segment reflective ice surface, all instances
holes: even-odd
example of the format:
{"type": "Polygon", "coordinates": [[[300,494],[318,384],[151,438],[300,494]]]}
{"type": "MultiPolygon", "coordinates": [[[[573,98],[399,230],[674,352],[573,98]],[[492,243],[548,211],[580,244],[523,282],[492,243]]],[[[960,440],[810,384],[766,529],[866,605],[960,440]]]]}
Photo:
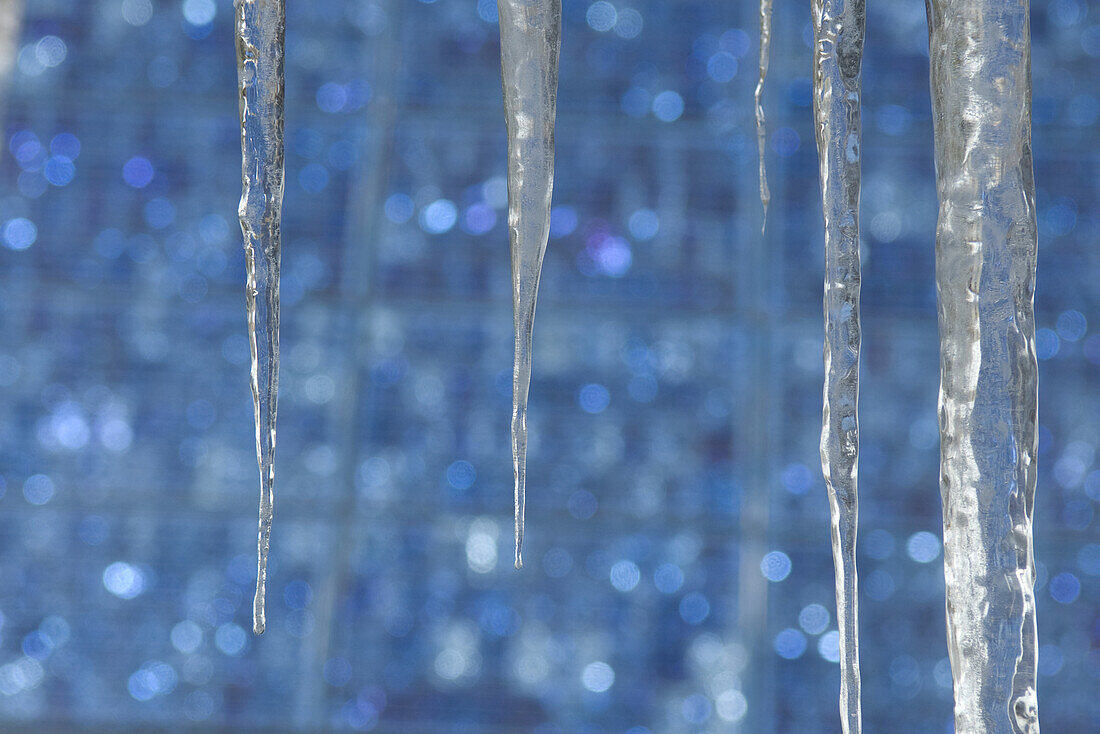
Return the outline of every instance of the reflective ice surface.
{"type": "Polygon", "coordinates": [[[279,375],[279,297],[281,246],[281,213],[284,184],[284,58],[285,8],[283,0],[236,0],[236,39],[240,101],[242,164],[242,190],[238,215],[244,239],[247,274],[246,294],[257,455],[260,472],[260,485],[257,582],[254,601],[253,628],[257,635],[265,630],[265,589],[273,510],[274,459],[279,375]]]}
{"type": "Polygon", "coordinates": [[[858,499],[857,486],[859,451],[858,403],[861,336],[860,309],[861,264],[860,259],[861,94],[862,88],[861,69],[866,21],[864,0],[813,0],[812,9],[814,28],[813,78],[814,114],[824,218],[825,250],[825,284],[823,305],[825,317],[823,415],[820,453],[830,506],[841,673],[840,706],[842,729],[846,734],[861,732],[861,722],[856,542],[858,522],[858,499]]]}
{"type": "Polygon", "coordinates": [[[515,548],[514,565],[521,568],[526,496],[527,454],[527,407],[531,376],[533,326],[542,265],[551,227],[551,202],[554,179],[554,140],[561,24],[561,0],[498,0],[504,101],[508,138],[508,227],[510,240],[515,341],[513,371],[513,401],[511,427],[514,476],[515,548]]]}
{"type": "Polygon", "coordinates": [[[941,346],[940,433],[948,644],[954,683],[956,731],[977,734],[1039,733],[1036,693],[1038,654],[1034,589],[1036,575],[1032,531],[1039,432],[1037,409],[1038,386],[1034,310],[1037,234],[1031,140],[1030,18],[1028,0],[982,0],[970,3],[929,0],[929,20],[937,182],[940,206],[935,247],[941,346]]]}
{"type": "MultiPolygon", "coordinates": [[[[757,4],[706,0],[564,3],[552,234],[542,276],[532,389],[529,510],[537,520],[525,543],[525,572],[513,573],[509,425],[514,344],[507,239],[507,162],[495,2],[363,0],[288,3],[286,168],[279,417],[279,514],[269,564],[267,632],[253,638],[256,453],[241,291],[246,276],[236,220],[241,168],[232,11],[227,2],[28,2],[0,149],[0,543],[0,730],[212,731],[452,732],[447,716],[487,734],[518,731],[837,733],[838,647],[827,500],[820,475],[822,222],[812,111],[809,4],[776,2],[768,101],[771,247],[759,248],[758,163],[752,99],[757,77],[757,4]],[[761,625],[742,624],[741,605],[759,604],[761,625]]],[[[936,408],[939,373],[932,234],[936,218],[925,11],[919,2],[868,3],[862,158],[863,330],[860,414],[860,620],[865,732],[945,732],[952,723],[951,674],[945,637],[936,408]]],[[[1100,597],[1097,527],[1100,359],[1096,234],[1100,171],[1095,157],[1097,34],[1092,6],[1033,2],[1035,157],[1041,256],[1036,347],[1043,387],[1035,520],[1040,697],[1045,731],[1098,731],[1100,660],[1092,638],[1100,597]]]]}
{"type": "Polygon", "coordinates": [[[762,227],[766,225],[767,214],[770,197],[766,169],[766,147],[767,143],[766,122],[763,104],[763,93],[769,66],[771,38],[772,8],[772,0],[760,0],[759,11],[759,43],[758,78],[754,96],[759,163],[759,195],[763,210],[762,227]]]}

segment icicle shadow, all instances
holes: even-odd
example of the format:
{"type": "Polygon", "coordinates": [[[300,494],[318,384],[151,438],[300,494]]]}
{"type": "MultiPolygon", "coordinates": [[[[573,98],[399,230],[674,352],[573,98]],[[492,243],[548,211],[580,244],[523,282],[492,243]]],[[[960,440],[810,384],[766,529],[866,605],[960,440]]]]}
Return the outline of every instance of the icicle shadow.
{"type": "Polygon", "coordinates": [[[541,268],[549,234],[550,210],[554,171],[554,133],[560,44],[561,0],[498,0],[504,101],[508,139],[508,189],[515,339],[513,386],[513,410],[511,426],[515,487],[515,567],[521,567],[525,509],[527,430],[527,406],[531,372],[532,333],[541,268]]]}
{"type": "Polygon", "coordinates": [[[955,695],[955,730],[967,734],[1039,734],[1036,689],[1037,637],[1035,612],[1032,513],[1036,482],[1038,370],[1034,345],[1034,299],[1037,235],[1031,141],[1030,29],[1028,0],[927,0],[939,215],[935,245],[941,349],[940,428],[941,445],[940,482],[943,506],[947,632],[955,695]]]}
{"type": "Polygon", "coordinates": [[[239,209],[247,266],[246,296],[251,360],[250,380],[254,404],[260,484],[257,577],[253,624],[255,635],[265,630],[265,588],[273,509],[274,459],[279,369],[279,327],[280,227],[284,180],[284,56],[285,8],[283,0],[235,0],[235,24],[239,82],[242,153],[242,193],[239,209]]]}

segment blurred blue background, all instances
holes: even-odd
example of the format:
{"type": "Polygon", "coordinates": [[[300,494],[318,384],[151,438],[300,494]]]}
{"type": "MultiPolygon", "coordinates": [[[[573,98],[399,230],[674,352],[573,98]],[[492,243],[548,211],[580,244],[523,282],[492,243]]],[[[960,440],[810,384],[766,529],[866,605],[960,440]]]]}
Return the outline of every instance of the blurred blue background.
{"type": "MultiPolygon", "coordinates": [[[[758,39],[755,3],[690,0],[565,0],[554,217],[535,336],[526,569],[512,570],[510,418],[511,325],[504,140],[495,0],[318,0],[288,3],[282,374],[268,633],[250,635],[258,495],[237,207],[241,171],[230,0],[30,0],[5,103],[0,203],[0,724],[5,730],[511,732],[609,734],[675,732],[838,732],[838,670],[826,499],[817,457],[821,391],[822,228],[811,119],[809,3],[779,3],[767,96],[772,210],[762,238],[751,105],[758,39]]],[[[860,563],[865,722],[869,731],[951,732],[951,697],[944,624],[936,407],[938,355],[933,264],[935,204],[924,4],[887,0],[870,3],[865,67],[863,452],[860,563]]],[[[1100,535],[1093,515],[1100,496],[1100,331],[1098,163],[1100,3],[1037,0],[1032,6],[1035,144],[1040,230],[1038,309],[1042,425],[1036,523],[1042,720],[1052,732],[1100,730],[1100,535]]]]}

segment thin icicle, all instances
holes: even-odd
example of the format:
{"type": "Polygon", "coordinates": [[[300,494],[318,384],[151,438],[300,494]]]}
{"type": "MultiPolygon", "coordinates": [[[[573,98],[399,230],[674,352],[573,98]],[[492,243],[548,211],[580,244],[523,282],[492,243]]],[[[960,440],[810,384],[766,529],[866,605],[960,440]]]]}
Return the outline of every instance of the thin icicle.
{"type": "Polygon", "coordinates": [[[273,509],[274,458],[279,368],[279,314],[280,226],[284,179],[284,56],[285,8],[283,0],[235,0],[242,151],[242,193],[239,209],[247,266],[247,310],[251,358],[251,386],[254,402],[257,452],[260,474],[257,586],[254,602],[254,632],[261,635],[265,628],[265,588],[273,509]]]}
{"type": "Polygon", "coordinates": [[[1030,131],[1030,37],[1028,0],[929,0],[930,56],[939,212],[936,253],[941,349],[940,430],[947,630],[955,699],[955,731],[967,734],[1039,734],[1036,689],[1037,637],[1035,612],[1032,513],[1036,477],[1037,423],[1037,365],[1034,344],[1034,296],[1037,238],[1030,131]]]}
{"type": "Polygon", "coordinates": [[[19,48],[19,40],[24,9],[24,0],[0,0],[0,83],[5,89],[16,60],[19,48]]]}
{"type": "Polygon", "coordinates": [[[508,189],[515,339],[513,386],[513,408],[511,428],[515,486],[515,567],[521,568],[525,507],[527,428],[527,406],[530,381],[532,332],[541,268],[548,239],[554,168],[554,136],[561,20],[561,0],[498,0],[501,41],[503,90],[508,138],[508,189]]]}
{"type": "Polygon", "coordinates": [[[767,211],[770,201],[770,193],[767,181],[766,168],[766,123],[762,101],[764,86],[768,72],[770,51],[771,29],[772,0],[761,0],[759,13],[760,19],[759,75],[754,97],[757,131],[759,163],[760,195],[763,210],[762,233],[766,224],[767,211]]]}
{"type": "Polygon", "coordinates": [[[860,343],[860,294],[861,276],[859,222],[861,170],[861,121],[860,116],[861,70],[865,24],[865,0],[811,0],[814,29],[814,110],[825,228],[825,275],[824,308],[825,321],[823,415],[820,454],[829,497],[841,663],[840,710],[843,733],[857,734],[861,731],[860,672],[859,668],[856,545],[858,517],[857,485],[859,444],[858,409],[860,343]]]}

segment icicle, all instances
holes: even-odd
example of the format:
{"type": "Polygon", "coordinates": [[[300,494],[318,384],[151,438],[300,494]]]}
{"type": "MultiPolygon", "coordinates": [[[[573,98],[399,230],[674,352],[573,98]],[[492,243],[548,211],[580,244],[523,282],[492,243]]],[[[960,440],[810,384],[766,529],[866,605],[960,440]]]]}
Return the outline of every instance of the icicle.
{"type": "Polygon", "coordinates": [[[283,0],[235,0],[242,150],[242,194],[239,209],[247,266],[247,310],[251,357],[251,388],[253,392],[260,485],[257,585],[254,603],[254,632],[261,635],[265,628],[265,584],[273,510],[274,454],[279,366],[279,312],[280,226],[284,179],[284,147],[283,143],[285,6],[283,0]]]}
{"type": "Polygon", "coordinates": [[[16,61],[19,49],[19,40],[24,9],[24,0],[0,0],[0,82],[5,88],[16,61]]]}
{"type": "Polygon", "coordinates": [[[1034,296],[1037,238],[1030,131],[1030,37],[1028,0],[929,0],[930,57],[939,215],[935,248],[941,342],[940,433],[947,627],[955,700],[955,731],[967,734],[1039,734],[1036,688],[1037,637],[1035,612],[1032,513],[1036,476],[1037,424],[1037,365],[1034,347],[1034,296]]]}
{"type": "Polygon", "coordinates": [[[541,268],[549,234],[549,218],[554,169],[554,126],[556,105],[561,18],[561,0],[498,0],[501,41],[503,90],[508,138],[508,164],[509,226],[511,251],[515,342],[513,385],[513,409],[511,426],[515,487],[515,567],[521,568],[525,505],[527,431],[526,419],[531,370],[532,331],[541,268]]]}
{"type": "Polygon", "coordinates": [[[769,65],[772,6],[772,0],[760,0],[760,29],[759,74],[758,81],[755,91],[755,108],[758,143],[760,191],[760,198],[763,210],[762,233],[766,224],[767,211],[770,201],[770,193],[767,182],[765,153],[766,149],[766,124],[762,100],[763,91],[769,65]]]}
{"type": "Polygon", "coordinates": [[[860,341],[860,288],[861,276],[859,222],[861,135],[860,103],[865,14],[865,0],[811,0],[814,29],[814,109],[825,227],[825,276],[824,307],[825,321],[823,415],[820,454],[829,497],[841,663],[840,708],[843,733],[858,734],[861,730],[860,677],[858,643],[857,576],[855,552],[858,514],[857,480],[859,445],[858,408],[860,341]]]}

